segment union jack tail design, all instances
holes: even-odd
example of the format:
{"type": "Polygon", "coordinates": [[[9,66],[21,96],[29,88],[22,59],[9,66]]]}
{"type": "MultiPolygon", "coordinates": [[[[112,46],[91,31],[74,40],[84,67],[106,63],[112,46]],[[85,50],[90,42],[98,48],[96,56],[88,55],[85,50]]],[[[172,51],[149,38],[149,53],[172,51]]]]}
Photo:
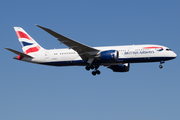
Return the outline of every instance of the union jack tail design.
{"type": "Polygon", "coordinates": [[[43,49],[31,36],[27,34],[25,30],[24,30],[20,27],[14,27],[16,33],[20,43],[22,47],[23,52],[26,54],[37,52],[42,49],[43,49]]]}

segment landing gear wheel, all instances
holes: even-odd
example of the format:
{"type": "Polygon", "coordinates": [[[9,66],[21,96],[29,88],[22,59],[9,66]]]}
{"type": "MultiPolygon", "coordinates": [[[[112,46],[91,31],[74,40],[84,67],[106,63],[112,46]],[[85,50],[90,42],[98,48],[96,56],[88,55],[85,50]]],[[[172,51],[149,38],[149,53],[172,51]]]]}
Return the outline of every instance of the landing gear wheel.
{"type": "Polygon", "coordinates": [[[99,70],[94,70],[96,71],[92,71],[92,75],[96,76],[94,75],[98,74],[99,76],[100,72],[99,70]]]}
{"type": "Polygon", "coordinates": [[[94,70],[92,69],[96,68],[92,65],[90,67],[90,69],[94,70]]]}
{"type": "Polygon", "coordinates": [[[94,75],[96,75],[96,71],[92,71],[92,75],[96,76],[94,75]]]}
{"type": "Polygon", "coordinates": [[[161,65],[159,65],[159,68],[162,69],[164,67],[161,65]]]}
{"type": "Polygon", "coordinates": [[[99,75],[101,72],[98,70],[95,72],[99,75]]]}
{"type": "Polygon", "coordinates": [[[91,67],[87,66],[84,68],[88,71],[91,69],[89,68],[91,67]]]}

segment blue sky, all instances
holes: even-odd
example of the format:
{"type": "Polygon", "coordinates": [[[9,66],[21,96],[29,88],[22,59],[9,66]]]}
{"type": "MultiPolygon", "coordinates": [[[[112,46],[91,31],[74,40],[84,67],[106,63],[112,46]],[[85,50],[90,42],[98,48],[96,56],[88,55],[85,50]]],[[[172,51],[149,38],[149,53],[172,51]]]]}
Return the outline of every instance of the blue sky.
{"type": "Polygon", "coordinates": [[[78,1],[40,0],[32,0],[28,1],[24,0],[1,0],[0,9],[0,34],[1,41],[0,48],[1,57],[0,81],[0,119],[5,120],[37,120],[41,119],[46,120],[100,120],[117,120],[121,119],[126,120],[167,120],[171,119],[176,120],[180,120],[180,83],[179,70],[180,66],[179,62],[179,57],[171,61],[166,62],[163,69],[159,69],[159,63],[147,63],[131,64],[129,73],[115,73],[105,67],[100,67],[101,75],[95,77],[83,67],[56,67],[33,64],[19,61],[12,59],[16,55],[4,49],[6,46],[19,51],[22,51],[16,35],[13,28],[15,26],[23,27],[40,45],[47,49],[60,48],[65,48],[66,46],[61,44],[53,37],[34,25],[38,24],[51,29],[68,37],[90,46],[105,46],[141,44],[155,44],[167,46],[179,55],[180,23],[180,0],[175,0],[171,1],[167,0],[153,0],[149,1],[141,0],[130,0],[126,1],[114,0],[78,1]]]}

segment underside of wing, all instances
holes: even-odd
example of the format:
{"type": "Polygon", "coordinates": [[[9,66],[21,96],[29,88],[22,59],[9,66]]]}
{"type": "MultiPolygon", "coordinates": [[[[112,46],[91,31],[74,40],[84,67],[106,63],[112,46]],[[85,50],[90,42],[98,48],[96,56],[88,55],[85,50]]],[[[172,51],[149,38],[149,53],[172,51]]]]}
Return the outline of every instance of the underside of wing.
{"type": "Polygon", "coordinates": [[[69,47],[69,48],[74,50],[80,55],[83,60],[84,61],[88,61],[89,58],[93,58],[99,51],[99,50],[93,48],[78,42],[68,38],[60,34],[55,32],[50,29],[37,25],[35,26],[37,26],[44,30],[50,34],[55,37],[62,43],[69,47]]]}

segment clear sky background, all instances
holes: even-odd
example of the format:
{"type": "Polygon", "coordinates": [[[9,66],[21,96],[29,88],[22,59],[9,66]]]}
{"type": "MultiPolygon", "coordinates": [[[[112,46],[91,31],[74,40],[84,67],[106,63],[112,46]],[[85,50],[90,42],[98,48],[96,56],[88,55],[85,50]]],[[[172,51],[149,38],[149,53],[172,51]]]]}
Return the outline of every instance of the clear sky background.
{"type": "Polygon", "coordinates": [[[19,61],[12,59],[16,55],[3,48],[7,47],[20,51],[22,51],[21,47],[13,28],[15,25],[23,28],[43,47],[47,49],[62,48],[67,48],[52,36],[34,25],[36,24],[41,25],[82,43],[93,47],[98,46],[130,45],[135,44],[154,44],[163,45],[169,47],[180,56],[180,1],[178,0],[111,0],[90,0],[92,1],[79,0],[1,0],[0,9],[0,52],[1,56],[0,63],[0,120],[180,120],[180,70],[179,57],[173,60],[165,62],[163,69],[159,69],[159,63],[145,63],[131,64],[129,73],[115,73],[103,66],[99,68],[101,75],[93,76],[90,71],[86,71],[84,67],[58,67],[46,66],[19,61]]]}

